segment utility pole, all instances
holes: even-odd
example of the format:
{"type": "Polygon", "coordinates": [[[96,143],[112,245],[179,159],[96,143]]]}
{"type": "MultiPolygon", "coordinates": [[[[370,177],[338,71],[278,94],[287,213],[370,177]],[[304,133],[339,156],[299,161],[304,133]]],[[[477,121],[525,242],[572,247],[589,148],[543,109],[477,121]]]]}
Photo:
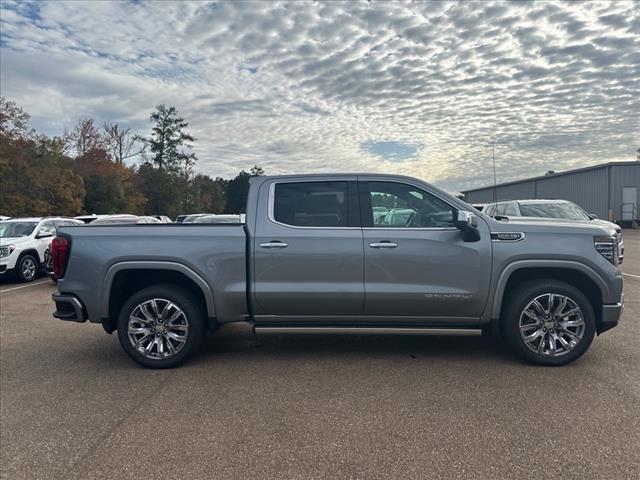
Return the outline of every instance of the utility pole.
{"type": "Polygon", "coordinates": [[[491,145],[492,147],[492,152],[493,168],[494,186],[493,193],[493,197],[494,203],[497,202],[497,183],[496,172],[495,151],[495,144],[493,141],[491,145]]]}

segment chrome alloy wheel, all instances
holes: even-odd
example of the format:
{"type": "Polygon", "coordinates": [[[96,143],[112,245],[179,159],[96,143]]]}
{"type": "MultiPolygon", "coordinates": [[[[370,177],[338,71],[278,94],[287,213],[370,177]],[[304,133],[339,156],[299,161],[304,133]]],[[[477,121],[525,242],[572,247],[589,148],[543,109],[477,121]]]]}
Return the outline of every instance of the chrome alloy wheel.
{"type": "Polygon", "coordinates": [[[573,299],[564,295],[548,293],[536,297],[526,305],[520,316],[519,323],[520,335],[529,349],[539,354],[555,357],[565,355],[576,347],[581,341],[585,331],[585,322],[582,310],[573,299]]]}
{"type": "Polygon", "coordinates": [[[22,276],[25,280],[29,281],[35,278],[37,271],[37,265],[34,259],[30,257],[24,259],[21,265],[21,270],[22,276]]]}
{"type": "Polygon", "coordinates": [[[167,299],[155,298],[137,305],[133,310],[128,320],[128,339],[135,350],[146,358],[155,360],[172,358],[184,347],[188,337],[189,323],[184,311],[167,299]]]}

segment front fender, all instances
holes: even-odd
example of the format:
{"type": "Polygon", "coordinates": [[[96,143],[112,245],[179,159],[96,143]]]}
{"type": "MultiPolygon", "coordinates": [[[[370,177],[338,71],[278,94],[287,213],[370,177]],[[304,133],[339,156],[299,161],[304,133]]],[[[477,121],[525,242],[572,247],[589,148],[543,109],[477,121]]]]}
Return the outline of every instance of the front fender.
{"type": "Polygon", "coordinates": [[[501,310],[507,284],[509,279],[516,271],[528,268],[545,269],[564,269],[577,271],[585,275],[593,281],[598,287],[605,303],[614,296],[609,285],[598,273],[588,266],[579,262],[567,260],[519,260],[508,264],[501,272],[496,283],[495,292],[493,296],[491,312],[491,318],[495,319],[500,318],[501,310]]]}

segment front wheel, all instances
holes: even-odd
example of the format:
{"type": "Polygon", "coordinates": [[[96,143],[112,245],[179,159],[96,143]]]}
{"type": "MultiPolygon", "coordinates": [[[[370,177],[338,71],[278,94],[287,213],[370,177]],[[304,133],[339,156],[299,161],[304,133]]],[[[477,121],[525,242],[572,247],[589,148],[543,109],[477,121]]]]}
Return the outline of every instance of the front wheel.
{"type": "Polygon", "coordinates": [[[502,320],[502,330],[509,345],[516,354],[527,361],[541,365],[558,366],[568,364],[583,355],[589,347],[594,337],[596,328],[595,315],[592,306],[586,297],[575,287],[557,280],[531,281],[520,286],[508,301],[502,320]]]}
{"type": "Polygon", "coordinates": [[[148,368],[170,368],[178,366],[198,351],[205,334],[205,318],[202,306],[192,294],[186,290],[170,285],[159,285],[145,288],[128,299],[121,309],[118,320],[118,336],[122,347],[133,360],[148,368]]]}
{"type": "Polygon", "coordinates": [[[24,282],[30,282],[34,280],[37,276],[39,271],[39,265],[38,261],[34,255],[28,254],[24,254],[19,260],[17,266],[16,273],[19,281],[24,282]]]}

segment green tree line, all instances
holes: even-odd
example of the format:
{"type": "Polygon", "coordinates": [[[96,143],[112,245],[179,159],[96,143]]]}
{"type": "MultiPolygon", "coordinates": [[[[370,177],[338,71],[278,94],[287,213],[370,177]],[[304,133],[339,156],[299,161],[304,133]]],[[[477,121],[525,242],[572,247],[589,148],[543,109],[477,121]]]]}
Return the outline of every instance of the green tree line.
{"type": "Polygon", "coordinates": [[[28,127],[30,115],[13,101],[0,96],[0,214],[14,217],[29,216],[130,213],[141,215],[166,215],[174,219],[178,214],[201,213],[241,213],[245,211],[250,177],[265,173],[259,166],[253,166],[248,173],[244,170],[231,180],[194,173],[197,158],[193,150],[194,138],[186,131],[189,125],[172,106],[158,105],[150,116],[151,134],[147,137],[132,134],[131,129],[108,121],[99,127],[92,118],[82,118],[60,137],[49,137],[28,127]],[[136,158],[135,165],[127,165],[126,160],[136,158]]]}

